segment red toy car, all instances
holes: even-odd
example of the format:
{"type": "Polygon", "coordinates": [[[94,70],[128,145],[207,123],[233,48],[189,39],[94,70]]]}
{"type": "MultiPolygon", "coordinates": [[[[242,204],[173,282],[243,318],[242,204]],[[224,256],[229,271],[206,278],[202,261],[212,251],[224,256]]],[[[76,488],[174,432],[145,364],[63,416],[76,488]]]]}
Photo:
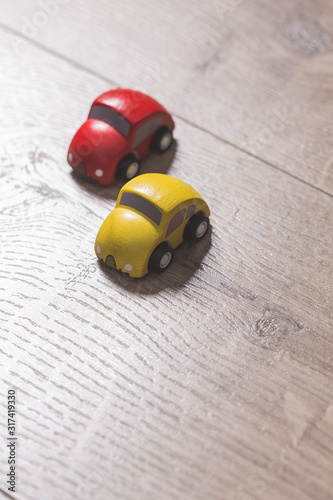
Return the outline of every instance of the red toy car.
{"type": "Polygon", "coordinates": [[[175,126],[171,115],[154,99],[138,91],[125,89],[114,89],[99,96],[93,103],[87,120],[76,133],[70,145],[68,153],[68,163],[77,171],[86,176],[96,180],[103,185],[113,184],[116,176],[127,181],[138,175],[140,167],[140,160],[147,156],[151,148],[157,152],[162,153],[170,147],[173,139],[172,132],[175,126]]]}

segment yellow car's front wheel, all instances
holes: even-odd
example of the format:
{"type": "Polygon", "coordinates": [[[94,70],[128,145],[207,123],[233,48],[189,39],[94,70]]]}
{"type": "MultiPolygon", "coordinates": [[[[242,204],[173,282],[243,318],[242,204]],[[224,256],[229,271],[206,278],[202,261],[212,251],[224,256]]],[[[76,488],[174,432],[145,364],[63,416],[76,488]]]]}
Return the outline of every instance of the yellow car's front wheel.
{"type": "Polygon", "coordinates": [[[154,250],[150,258],[148,265],[148,270],[154,272],[162,272],[166,270],[170,265],[173,258],[174,250],[167,242],[163,242],[154,250]]]}

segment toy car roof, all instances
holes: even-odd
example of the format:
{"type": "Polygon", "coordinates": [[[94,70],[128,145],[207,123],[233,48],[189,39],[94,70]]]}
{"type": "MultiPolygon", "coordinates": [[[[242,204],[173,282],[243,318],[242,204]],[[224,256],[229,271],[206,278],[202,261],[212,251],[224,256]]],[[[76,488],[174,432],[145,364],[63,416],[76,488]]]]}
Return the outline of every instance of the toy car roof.
{"type": "MultiPolygon", "coordinates": [[[[126,192],[131,192],[140,194],[144,197],[152,202],[164,212],[169,212],[179,205],[193,199],[199,199],[204,201],[200,194],[190,186],[184,182],[176,178],[163,174],[153,173],[151,174],[143,174],[131,180],[122,188],[121,193],[126,192]]],[[[209,211],[208,206],[206,211],[209,211]]]]}
{"type": "Polygon", "coordinates": [[[109,91],[96,98],[93,104],[105,105],[114,109],[132,123],[136,123],[155,112],[167,112],[164,107],[151,97],[141,92],[134,90],[117,88],[109,91]]]}

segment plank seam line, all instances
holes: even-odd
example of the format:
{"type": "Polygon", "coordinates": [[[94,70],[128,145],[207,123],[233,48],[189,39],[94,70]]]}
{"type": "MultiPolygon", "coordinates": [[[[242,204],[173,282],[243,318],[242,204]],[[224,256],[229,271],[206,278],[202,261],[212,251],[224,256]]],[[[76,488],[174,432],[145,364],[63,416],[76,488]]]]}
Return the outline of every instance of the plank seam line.
{"type": "MultiPolygon", "coordinates": [[[[267,165],[288,176],[332,198],[333,198],[333,194],[330,193],[306,181],[291,173],[284,170],[279,166],[252,153],[242,148],[228,140],[219,136],[181,116],[176,113],[172,113],[172,115],[195,128],[205,133],[247,155],[267,165]]],[[[33,40],[23,34],[12,28],[7,26],[0,22],[0,28],[22,39],[40,49],[60,59],[65,61],[72,66],[93,76],[104,81],[112,86],[118,86],[117,82],[105,77],[98,72],[90,69],[82,64],[76,62],[71,58],[59,53],[52,49],[35,40],[33,40]]]]}
{"type": "Polygon", "coordinates": [[[326,191],[291,173],[282,169],[282,168],[269,161],[242,148],[228,140],[217,135],[199,126],[187,119],[176,114],[175,112],[171,114],[186,123],[210,135],[216,139],[251,157],[255,159],[292,178],[314,189],[331,198],[333,198],[333,194],[326,191]]]}

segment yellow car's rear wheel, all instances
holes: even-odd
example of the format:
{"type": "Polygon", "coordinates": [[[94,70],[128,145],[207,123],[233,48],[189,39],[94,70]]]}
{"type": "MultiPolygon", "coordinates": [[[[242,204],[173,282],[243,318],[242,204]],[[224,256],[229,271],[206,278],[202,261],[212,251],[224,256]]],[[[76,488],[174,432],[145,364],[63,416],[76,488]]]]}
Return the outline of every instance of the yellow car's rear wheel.
{"type": "Polygon", "coordinates": [[[184,237],[192,240],[193,241],[199,241],[204,238],[208,231],[210,223],[209,222],[209,218],[202,213],[198,212],[191,217],[185,227],[184,232],[184,237]]]}

